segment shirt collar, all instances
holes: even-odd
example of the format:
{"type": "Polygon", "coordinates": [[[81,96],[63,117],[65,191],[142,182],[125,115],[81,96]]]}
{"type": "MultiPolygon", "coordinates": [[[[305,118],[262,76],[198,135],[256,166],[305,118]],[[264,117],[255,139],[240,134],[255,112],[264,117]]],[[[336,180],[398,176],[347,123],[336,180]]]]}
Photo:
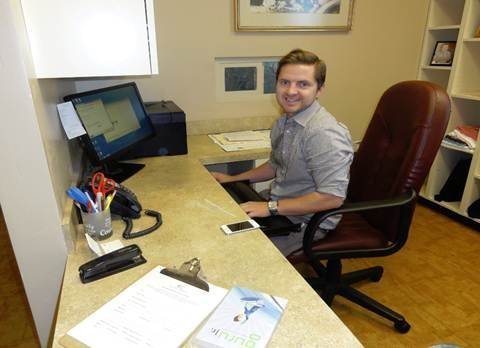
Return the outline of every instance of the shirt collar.
{"type": "Polygon", "coordinates": [[[305,127],[309,120],[320,110],[321,106],[317,100],[315,100],[311,105],[304,110],[290,118],[303,127],[305,127]]]}

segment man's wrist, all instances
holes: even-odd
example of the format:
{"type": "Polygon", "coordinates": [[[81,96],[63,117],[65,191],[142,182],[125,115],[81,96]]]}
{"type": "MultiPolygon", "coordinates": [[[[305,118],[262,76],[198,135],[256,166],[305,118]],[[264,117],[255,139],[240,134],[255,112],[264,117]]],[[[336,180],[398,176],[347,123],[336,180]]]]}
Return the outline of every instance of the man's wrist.
{"type": "Polygon", "coordinates": [[[267,206],[269,211],[272,216],[278,215],[278,201],[274,200],[271,200],[267,202],[267,206]]]}

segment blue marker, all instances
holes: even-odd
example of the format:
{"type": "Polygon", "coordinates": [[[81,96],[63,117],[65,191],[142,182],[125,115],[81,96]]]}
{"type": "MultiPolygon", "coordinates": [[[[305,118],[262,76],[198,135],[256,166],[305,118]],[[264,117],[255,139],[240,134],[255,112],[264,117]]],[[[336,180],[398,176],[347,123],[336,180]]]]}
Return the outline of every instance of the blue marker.
{"type": "Polygon", "coordinates": [[[88,207],[89,202],[87,198],[88,197],[85,197],[84,193],[76,187],[70,187],[66,192],[69,197],[75,201],[78,202],[86,208],[88,207]]]}

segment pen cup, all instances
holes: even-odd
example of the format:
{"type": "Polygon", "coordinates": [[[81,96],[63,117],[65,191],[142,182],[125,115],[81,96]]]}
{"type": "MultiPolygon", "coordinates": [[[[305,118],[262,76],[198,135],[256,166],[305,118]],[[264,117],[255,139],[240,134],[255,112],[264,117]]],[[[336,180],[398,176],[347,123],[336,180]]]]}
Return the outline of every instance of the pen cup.
{"type": "Polygon", "coordinates": [[[112,234],[112,223],[111,219],[110,208],[105,210],[97,213],[87,213],[82,211],[81,213],[85,232],[93,239],[97,241],[102,240],[109,238],[112,234]]]}

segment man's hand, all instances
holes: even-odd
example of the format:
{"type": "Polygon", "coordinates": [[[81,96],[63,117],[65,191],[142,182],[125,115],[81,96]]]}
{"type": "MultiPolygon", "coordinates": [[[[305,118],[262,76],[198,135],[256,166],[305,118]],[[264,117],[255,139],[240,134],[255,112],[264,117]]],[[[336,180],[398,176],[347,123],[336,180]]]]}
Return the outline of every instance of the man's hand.
{"type": "Polygon", "coordinates": [[[265,217],[270,216],[270,211],[269,213],[267,202],[255,202],[251,201],[244,203],[240,204],[240,207],[246,212],[249,217],[265,217]]]}
{"type": "Polygon", "coordinates": [[[233,177],[233,176],[226,174],[218,172],[211,172],[211,175],[220,183],[225,183],[235,181],[233,177]]]}

